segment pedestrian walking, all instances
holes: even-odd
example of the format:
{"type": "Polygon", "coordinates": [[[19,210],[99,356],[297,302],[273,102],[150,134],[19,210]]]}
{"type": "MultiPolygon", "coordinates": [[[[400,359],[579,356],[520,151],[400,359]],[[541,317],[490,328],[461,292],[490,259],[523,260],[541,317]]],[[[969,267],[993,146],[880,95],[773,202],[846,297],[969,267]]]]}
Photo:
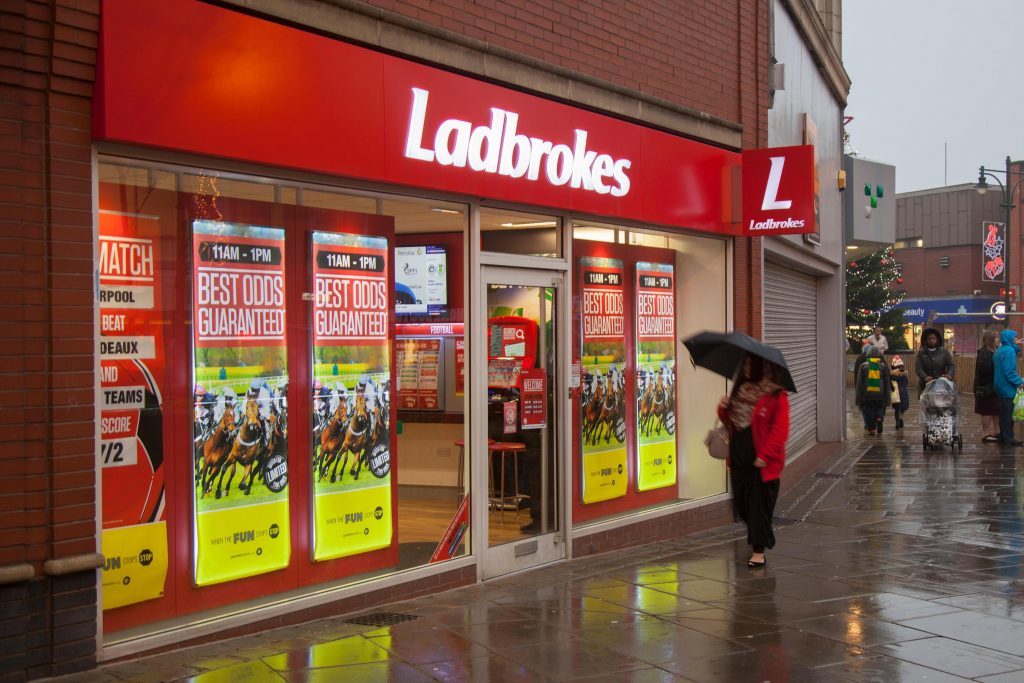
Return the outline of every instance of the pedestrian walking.
{"type": "Polygon", "coordinates": [[[909,376],[906,370],[904,362],[899,356],[895,356],[892,361],[890,371],[891,380],[895,386],[891,400],[893,408],[895,424],[896,429],[904,428],[903,415],[909,409],[909,376]]]}
{"type": "Polygon", "coordinates": [[[935,328],[924,328],[921,339],[921,347],[916,356],[915,365],[915,372],[919,379],[918,388],[918,396],[928,383],[939,377],[945,377],[954,382],[955,367],[952,355],[948,349],[944,348],[942,334],[935,328]]]}
{"type": "Polygon", "coordinates": [[[878,348],[883,357],[888,351],[889,345],[887,339],[881,332],[880,327],[876,325],[873,329],[872,333],[869,337],[865,338],[864,343],[878,348]]]}
{"type": "Polygon", "coordinates": [[[1017,390],[1024,382],[1017,370],[1017,356],[1022,352],[1016,341],[1016,331],[1005,329],[1000,332],[1000,345],[993,355],[993,385],[995,393],[999,398],[999,431],[997,442],[1014,446],[1018,446],[1022,443],[1015,438],[1013,421],[1012,417],[1015,397],[1017,390]]]}
{"type": "Polygon", "coordinates": [[[773,363],[754,356],[746,356],[731,395],[722,398],[718,406],[718,416],[730,429],[729,471],[736,514],[747,524],[747,541],[753,548],[747,567],[758,568],[766,565],[765,551],[774,547],[775,543],[772,521],[779,491],[781,474],[786,461],[785,446],[789,431],[789,404],[786,389],[781,386],[780,369],[773,363]]]}
{"type": "Polygon", "coordinates": [[[871,435],[882,433],[885,407],[891,403],[892,397],[891,378],[888,367],[878,347],[871,346],[866,353],[867,360],[861,367],[856,379],[855,400],[857,406],[861,409],[867,433],[871,435]]]}
{"type": "Polygon", "coordinates": [[[853,373],[854,381],[855,382],[860,370],[860,368],[866,360],[868,350],[872,345],[868,343],[864,343],[862,347],[861,353],[857,356],[855,360],[853,373]]]}
{"type": "Polygon", "coordinates": [[[997,442],[999,438],[999,427],[1000,399],[996,394],[993,386],[994,380],[994,364],[993,357],[997,347],[996,342],[997,338],[996,331],[988,330],[983,334],[982,345],[977,352],[976,359],[974,381],[975,405],[975,413],[981,416],[981,423],[983,436],[982,441],[986,443],[997,442]]]}

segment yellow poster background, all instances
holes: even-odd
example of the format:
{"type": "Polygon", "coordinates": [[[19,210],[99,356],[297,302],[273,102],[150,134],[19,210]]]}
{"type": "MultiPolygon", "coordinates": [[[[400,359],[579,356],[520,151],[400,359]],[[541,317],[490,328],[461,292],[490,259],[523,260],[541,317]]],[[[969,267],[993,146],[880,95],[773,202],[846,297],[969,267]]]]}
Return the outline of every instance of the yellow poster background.
{"type": "Polygon", "coordinates": [[[612,499],[625,495],[628,481],[627,460],[627,454],[625,446],[614,449],[583,454],[583,503],[590,503],[612,499]]]}
{"type": "Polygon", "coordinates": [[[168,556],[166,524],[163,520],[155,523],[105,529],[102,533],[102,549],[105,561],[102,577],[102,608],[107,610],[163,596],[168,567],[168,556]]]}
{"type": "Polygon", "coordinates": [[[314,507],[316,537],[314,541],[314,559],[318,561],[353,555],[390,546],[392,539],[391,498],[391,486],[389,482],[380,486],[329,493],[318,493],[315,498],[314,507]]]}
{"type": "Polygon", "coordinates": [[[215,584],[285,568],[290,560],[290,537],[288,500],[282,500],[267,503],[201,512],[197,519],[195,583],[200,586],[215,584]]]}

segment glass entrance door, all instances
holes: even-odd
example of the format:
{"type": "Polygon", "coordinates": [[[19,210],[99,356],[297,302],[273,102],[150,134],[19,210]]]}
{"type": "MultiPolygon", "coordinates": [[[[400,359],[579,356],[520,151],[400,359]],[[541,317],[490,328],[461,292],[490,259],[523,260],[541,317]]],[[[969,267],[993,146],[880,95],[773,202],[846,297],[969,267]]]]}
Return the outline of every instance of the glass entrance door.
{"type": "Polygon", "coordinates": [[[483,548],[483,575],[486,579],[565,557],[562,494],[564,441],[559,425],[562,418],[560,407],[559,350],[564,348],[561,314],[566,302],[561,275],[550,271],[486,267],[482,271],[479,319],[485,323],[477,327],[476,347],[487,351],[474,356],[477,385],[487,390],[474,392],[474,412],[482,418],[475,420],[473,458],[477,496],[474,505],[477,537],[487,541],[476,546],[483,548]]]}

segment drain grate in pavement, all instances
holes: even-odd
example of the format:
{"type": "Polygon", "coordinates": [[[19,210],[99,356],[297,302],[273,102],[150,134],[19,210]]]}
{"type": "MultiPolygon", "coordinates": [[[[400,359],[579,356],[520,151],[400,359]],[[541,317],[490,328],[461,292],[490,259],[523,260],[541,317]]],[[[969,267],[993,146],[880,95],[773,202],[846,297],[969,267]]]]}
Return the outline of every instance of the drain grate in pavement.
{"type": "Polygon", "coordinates": [[[815,472],[814,477],[822,479],[840,479],[845,477],[847,473],[823,472],[815,472]]]}
{"type": "Polygon", "coordinates": [[[797,524],[801,522],[801,520],[796,518],[782,517],[773,517],[773,522],[775,526],[788,526],[797,524]]]}
{"type": "Polygon", "coordinates": [[[406,614],[391,612],[379,612],[360,616],[350,619],[344,620],[344,623],[382,627],[418,619],[417,615],[406,614]]]}

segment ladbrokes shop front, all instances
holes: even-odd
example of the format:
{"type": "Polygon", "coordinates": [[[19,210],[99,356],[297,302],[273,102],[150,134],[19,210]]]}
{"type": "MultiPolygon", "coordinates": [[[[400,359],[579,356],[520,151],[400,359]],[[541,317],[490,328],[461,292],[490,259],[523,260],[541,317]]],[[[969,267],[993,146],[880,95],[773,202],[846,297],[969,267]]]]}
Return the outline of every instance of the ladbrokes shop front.
{"type": "Polygon", "coordinates": [[[301,620],[483,580],[547,563],[729,521],[725,466],[708,458],[702,444],[725,380],[692,368],[679,338],[701,330],[732,328],[733,181],[738,153],[224,8],[189,0],[105,0],[93,116],[97,207],[99,400],[104,657],[113,657],[240,627],[301,620]]]}

